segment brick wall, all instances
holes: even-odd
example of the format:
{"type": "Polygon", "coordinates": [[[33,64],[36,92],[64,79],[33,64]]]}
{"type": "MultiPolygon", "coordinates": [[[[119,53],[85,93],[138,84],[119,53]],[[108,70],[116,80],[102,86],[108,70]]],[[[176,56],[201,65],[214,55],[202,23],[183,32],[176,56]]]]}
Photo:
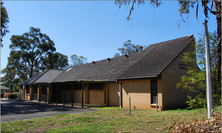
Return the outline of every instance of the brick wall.
{"type": "Polygon", "coordinates": [[[192,45],[192,43],[186,48],[185,48],[179,56],[163,71],[161,80],[159,80],[159,87],[161,87],[163,92],[163,109],[170,109],[174,108],[183,107],[185,106],[185,102],[187,99],[187,97],[188,91],[182,91],[182,89],[180,88],[176,89],[176,84],[180,82],[180,78],[187,73],[188,70],[184,69],[184,66],[180,64],[185,64],[182,62],[183,56],[183,52],[192,51],[196,50],[195,49],[192,45]]]}
{"type": "Polygon", "coordinates": [[[122,83],[123,95],[122,93],[123,99],[122,104],[123,102],[123,108],[129,108],[129,97],[131,97],[131,108],[134,109],[142,109],[155,110],[156,108],[156,106],[151,106],[151,80],[149,79],[145,80],[129,80],[121,81],[122,83]]]}

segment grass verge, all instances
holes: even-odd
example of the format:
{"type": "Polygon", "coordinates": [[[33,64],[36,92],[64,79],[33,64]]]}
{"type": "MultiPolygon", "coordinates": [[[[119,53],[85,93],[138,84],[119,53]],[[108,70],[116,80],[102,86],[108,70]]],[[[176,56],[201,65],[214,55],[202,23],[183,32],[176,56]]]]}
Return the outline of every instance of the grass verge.
{"type": "MultiPolygon", "coordinates": [[[[1,132],[14,132],[18,131],[27,132],[116,132],[120,131],[129,132],[143,132],[141,131],[150,132],[163,132],[170,131],[165,128],[170,122],[175,121],[180,121],[189,122],[192,120],[202,119],[207,118],[207,109],[205,108],[192,110],[182,109],[174,110],[170,110],[159,112],[144,110],[132,110],[132,115],[129,116],[128,109],[121,109],[117,107],[103,107],[99,108],[94,109],[100,109],[101,111],[70,115],[64,114],[57,116],[44,118],[24,120],[19,121],[5,122],[1,123],[1,132]]],[[[217,106],[219,107],[215,107],[215,112],[221,112],[221,106],[217,106]]]]}

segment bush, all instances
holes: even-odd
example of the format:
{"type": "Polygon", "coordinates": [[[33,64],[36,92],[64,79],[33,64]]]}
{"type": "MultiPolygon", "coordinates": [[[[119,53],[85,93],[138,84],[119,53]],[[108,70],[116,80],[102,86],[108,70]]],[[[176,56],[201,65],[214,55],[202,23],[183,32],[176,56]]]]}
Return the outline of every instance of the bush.
{"type": "Polygon", "coordinates": [[[199,95],[193,99],[189,96],[187,96],[188,99],[185,103],[189,106],[188,109],[202,108],[207,106],[207,102],[205,98],[204,99],[201,93],[200,95],[199,95]]]}
{"type": "Polygon", "coordinates": [[[10,99],[16,99],[17,98],[17,94],[7,94],[7,98],[10,99]]]}

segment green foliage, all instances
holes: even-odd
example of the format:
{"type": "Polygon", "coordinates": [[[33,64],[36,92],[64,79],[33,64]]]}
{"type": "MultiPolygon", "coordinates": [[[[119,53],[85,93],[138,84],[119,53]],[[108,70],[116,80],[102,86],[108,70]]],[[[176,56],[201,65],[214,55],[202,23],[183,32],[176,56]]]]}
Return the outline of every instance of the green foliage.
{"type": "Polygon", "coordinates": [[[19,90],[19,86],[16,85],[18,84],[12,84],[14,95],[16,91],[17,93],[19,90]]]}
{"type": "Polygon", "coordinates": [[[116,49],[121,52],[119,53],[117,53],[113,56],[116,57],[123,55],[129,55],[135,53],[137,53],[141,52],[145,47],[146,49],[146,46],[142,46],[137,44],[138,45],[132,44],[132,42],[133,41],[129,40],[123,43],[123,47],[121,48],[116,49]]]}
{"type": "MultiPolygon", "coordinates": [[[[203,35],[202,34],[203,38],[199,38],[199,39],[196,44],[196,51],[194,52],[190,52],[184,53],[183,60],[183,62],[187,64],[188,71],[186,75],[182,76],[181,79],[180,83],[177,84],[177,88],[181,88],[184,90],[189,90],[190,92],[194,92],[198,94],[194,99],[191,99],[191,97],[188,97],[188,101],[186,102],[189,106],[190,110],[192,108],[196,108],[205,107],[206,105],[206,78],[205,55],[205,39],[204,41],[205,36],[203,35]],[[196,63],[197,64],[199,65],[197,67],[196,63]]],[[[209,33],[209,42],[210,46],[211,62],[212,73],[213,87],[214,95],[215,95],[214,99],[214,103],[217,104],[221,104],[221,101],[219,97],[221,97],[221,88],[220,90],[221,83],[216,80],[216,63],[217,57],[215,48],[217,43],[217,37],[216,32],[212,32],[214,33],[209,33]]]]}
{"type": "Polygon", "coordinates": [[[188,109],[198,108],[202,108],[207,106],[207,102],[205,97],[201,94],[198,95],[198,96],[193,99],[189,96],[187,96],[188,100],[186,102],[187,105],[189,106],[188,109]]]}
{"type": "Polygon", "coordinates": [[[1,47],[3,47],[2,41],[4,40],[2,39],[6,34],[7,33],[9,32],[7,24],[9,23],[9,21],[8,14],[6,8],[2,5],[5,3],[1,2],[1,47]]]}
{"type": "Polygon", "coordinates": [[[22,75],[26,76],[27,78],[31,78],[34,74],[39,72],[40,71],[45,69],[40,66],[40,65],[48,55],[56,50],[54,46],[55,45],[54,43],[46,34],[42,34],[39,28],[36,28],[30,27],[30,31],[21,35],[13,35],[10,40],[11,40],[12,44],[9,46],[11,50],[10,55],[8,59],[8,63],[9,67],[13,67],[19,77],[22,75]]]}
{"type": "MultiPolygon", "coordinates": [[[[40,29],[36,28],[30,27],[30,31],[21,35],[13,35],[10,40],[11,40],[12,44],[9,46],[11,50],[10,53],[10,57],[8,57],[8,62],[6,68],[5,68],[0,72],[5,75],[4,76],[1,81],[4,85],[15,84],[19,84],[17,83],[22,82],[27,79],[32,77],[36,74],[47,69],[62,69],[68,67],[68,58],[67,56],[57,52],[55,52],[56,50],[54,42],[45,34],[41,33],[40,29]]],[[[15,90],[19,89],[14,86],[13,89],[15,90]]]]}
{"type": "MultiPolygon", "coordinates": [[[[199,2],[195,0],[178,0],[180,6],[179,11],[182,18],[183,18],[183,15],[185,15],[189,14],[191,9],[189,8],[195,8],[195,4],[196,6],[196,18],[198,18],[198,14],[199,2]]],[[[215,15],[216,15],[216,9],[214,8],[214,4],[218,3],[213,0],[211,1],[201,0],[202,6],[204,9],[204,14],[207,19],[208,17],[209,12],[215,15]]]]}
{"type": "Polygon", "coordinates": [[[57,52],[53,53],[49,53],[47,58],[44,59],[41,67],[44,69],[54,69],[61,70],[65,69],[69,66],[68,62],[68,58],[67,56],[57,52]]]}
{"type": "MultiPolygon", "coordinates": [[[[120,9],[122,5],[126,6],[127,4],[129,6],[131,3],[132,1],[132,3],[129,13],[128,17],[126,18],[128,21],[132,19],[131,17],[130,19],[131,14],[134,9],[134,5],[137,1],[138,2],[138,6],[141,4],[145,4],[144,0],[115,0],[115,3],[120,9]]],[[[150,0],[150,4],[154,7],[159,7],[161,3],[160,0],[150,0]]]]}
{"type": "Polygon", "coordinates": [[[82,56],[79,56],[75,54],[73,54],[72,56],[71,54],[71,59],[72,63],[71,66],[80,65],[86,63],[87,63],[87,58],[82,56]]]}

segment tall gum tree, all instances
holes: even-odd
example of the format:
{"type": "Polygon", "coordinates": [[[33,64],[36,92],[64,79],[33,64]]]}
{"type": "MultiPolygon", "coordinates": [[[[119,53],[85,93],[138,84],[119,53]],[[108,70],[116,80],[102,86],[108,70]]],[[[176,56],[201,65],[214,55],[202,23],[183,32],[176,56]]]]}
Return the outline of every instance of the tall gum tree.
{"type": "Polygon", "coordinates": [[[7,61],[14,60],[16,61],[10,63],[10,66],[16,67],[17,69],[17,71],[19,71],[23,72],[27,74],[27,78],[31,78],[35,73],[41,71],[40,63],[41,64],[42,64],[44,60],[44,59],[48,57],[48,54],[52,53],[56,50],[54,42],[45,34],[43,34],[41,33],[39,28],[36,28],[30,27],[30,31],[21,35],[13,35],[10,40],[11,40],[12,44],[9,46],[11,50],[9,60],[7,61]]]}

